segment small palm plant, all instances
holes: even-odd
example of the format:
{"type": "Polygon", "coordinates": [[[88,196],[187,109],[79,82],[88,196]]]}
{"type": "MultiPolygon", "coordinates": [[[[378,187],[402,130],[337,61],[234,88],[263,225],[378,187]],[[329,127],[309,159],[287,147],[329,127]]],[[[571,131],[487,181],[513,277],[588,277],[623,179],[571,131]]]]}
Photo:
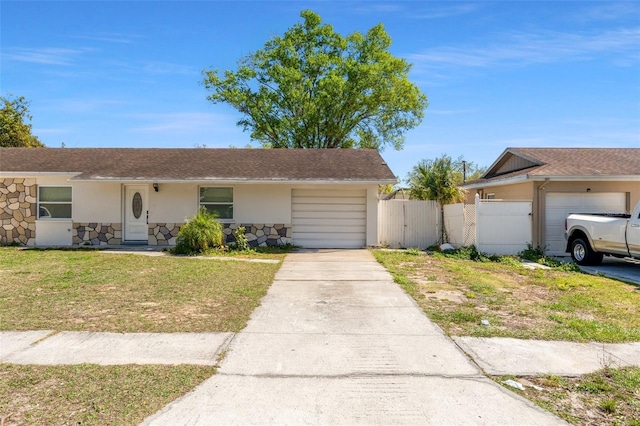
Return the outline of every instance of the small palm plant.
{"type": "Polygon", "coordinates": [[[217,219],[216,215],[201,207],[198,213],[187,221],[187,223],[180,228],[177,239],[175,254],[189,254],[204,253],[211,249],[222,245],[223,237],[223,226],[217,219]]]}
{"type": "Polygon", "coordinates": [[[460,202],[464,200],[466,193],[465,189],[460,187],[459,174],[456,170],[455,164],[449,156],[444,155],[434,160],[424,160],[414,167],[409,176],[408,181],[410,188],[410,195],[411,199],[422,200],[435,200],[440,204],[441,214],[441,242],[444,243],[448,242],[448,235],[444,223],[444,205],[460,202]]]}

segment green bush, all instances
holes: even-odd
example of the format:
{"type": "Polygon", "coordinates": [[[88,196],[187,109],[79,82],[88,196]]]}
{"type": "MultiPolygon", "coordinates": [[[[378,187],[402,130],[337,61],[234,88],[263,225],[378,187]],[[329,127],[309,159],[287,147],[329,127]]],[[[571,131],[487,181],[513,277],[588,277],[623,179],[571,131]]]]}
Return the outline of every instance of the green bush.
{"type": "Polygon", "coordinates": [[[496,262],[500,261],[500,257],[495,255],[488,255],[477,251],[476,245],[471,245],[452,250],[437,251],[433,254],[443,257],[456,259],[461,260],[469,260],[477,262],[496,262]]]}
{"type": "Polygon", "coordinates": [[[234,233],[235,237],[235,242],[234,247],[233,245],[234,250],[241,251],[250,251],[251,249],[245,234],[246,230],[244,226],[240,226],[234,233]]]}
{"type": "Polygon", "coordinates": [[[538,263],[549,267],[569,272],[579,272],[580,270],[579,266],[572,262],[563,262],[546,256],[543,249],[539,247],[534,247],[529,243],[526,249],[519,253],[519,256],[523,259],[538,263]]]}
{"type": "Polygon", "coordinates": [[[217,219],[216,215],[207,211],[203,206],[198,213],[187,221],[187,223],[181,227],[177,237],[177,241],[175,251],[176,254],[191,254],[204,253],[211,249],[222,245],[223,237],[223,226],[217,219]]]}

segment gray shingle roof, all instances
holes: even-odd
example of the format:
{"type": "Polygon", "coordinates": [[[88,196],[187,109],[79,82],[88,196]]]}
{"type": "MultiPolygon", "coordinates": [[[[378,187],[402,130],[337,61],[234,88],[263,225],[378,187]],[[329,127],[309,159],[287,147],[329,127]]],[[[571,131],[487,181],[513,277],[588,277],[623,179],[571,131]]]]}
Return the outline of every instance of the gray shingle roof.
{"type": "Polygon", "coordinates": [[[336,149],[332,150],[312,149],[289,150],[285,149],[231,149],[93,148],[0,148],[0,173],[68,173],[77,174],[74,179],[93,180],[223,180],[256,181],[342,181],[365,182],[395,182],[396,178],[376,150],[336,149]]]}
{"type": "Polygon", "coordinates": [[[538,160],[542,165],[532,169],[528,174],[543,176],[617,176],[640,175],[640,148],[511,148],[509,152],[538,160]]]}
{"type": "Polygon", "coordinates": [[[467,185],[485,182],[503,180],[523,176],[530,178],[558,178],[581,177],[595,180],[599,178],[626,177],[640,177],[640,148],[507,148],[488,170],[483,178],[467,183],[467,185]],[[496,173],[513,156],[521,157],[532,163],[529,167],[496,173]]]}

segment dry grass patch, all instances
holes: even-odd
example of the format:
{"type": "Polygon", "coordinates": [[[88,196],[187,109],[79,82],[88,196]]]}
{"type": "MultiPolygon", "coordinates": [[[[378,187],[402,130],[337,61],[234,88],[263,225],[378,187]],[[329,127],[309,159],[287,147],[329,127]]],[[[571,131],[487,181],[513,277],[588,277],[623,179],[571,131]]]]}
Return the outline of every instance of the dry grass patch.
{"type": "Polygon", "coordinates": [[[3,426],[24,425],[81,425],[136,424],[190,390],[215,373],[215,367],[191,366],[145,366],[137,365],[115,366],[80,365],[64,366],[31,366],[0,364],[0,416],[3,426]]]}
{"type": "Polygon", "coordinates": [[[376,250],[373,255],[393,274],[395,280],[413,297],[427,314],[450,335],[466,335],[480,337],[506,337],[551,340],[614,342],[640,341],[640,292],[638,287],[602,277],[561,270],[524,269],[515,259],[508,257],[481,262],[447,257],[440,255],[418,255],[406,252],[376,250]],[[490,326],[481,326],[481,320],[489,320],[490,326]]]}
{"type": "Polygon", "coordinates": [[[515,378],[511,376],[493,378],[500,383],[507,379],[515,379],[525,386],[525,391],[510,389],[531,400],[542,407],[561,417],[572,424],[584,426],[591,425],[617,425],[640,426],[640,367],[628,367],[619,369],[605,368],[597,372],[579,377],[560,377],[551,375],[538,377],[515,378]]]}
{"type": "MultiPolygon", "coordinates": [[[[243,328],[269,287],[280,264],[242,262],[238,261],[202,260],[180,257],[153,257],[130,254],[113,255],[95,251],[21,250],[14,248],[0,248],[0,326],[0,330],[31,330],[44,329],[78,331],[137,332],[205,332],[226,331],[237,332],[243,328]]],[[[284,253],[268,257],[282,260],[284,253]]]]}

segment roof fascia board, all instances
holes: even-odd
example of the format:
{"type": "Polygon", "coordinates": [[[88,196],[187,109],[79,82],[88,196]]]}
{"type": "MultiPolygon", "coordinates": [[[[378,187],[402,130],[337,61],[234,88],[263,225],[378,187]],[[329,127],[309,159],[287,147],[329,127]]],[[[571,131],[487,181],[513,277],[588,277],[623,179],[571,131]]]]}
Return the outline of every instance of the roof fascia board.
{"type": "Polygon", "coordinates": [[[528,180],[528,175],[519,176],[505,179],[497,180],[488,180],[483,182],[466,184],[460,186],[467,189],[472,189],[489,187],[496,186],[507,185],[516,183],[520,183],[528,180]]]}
{"type": "Polygon", "coordinates": [[[505,179],[488,180],[483,182],[460,185],[464,188],[473,189],[491,187],[520,183],[526,181],[545,181],[547,180],[551,182],[556,181],[556,182],[591,181],[600,181],[604,182],[619,181],[640,181],[640,175],[607,176],[593,176],[589,175],[583,176],[539,176],[524,175],[505,179]]]}
{"type": "Polygon", "coordinates": [[[510,148],[509,150],[512,154],[529,161],[537,165],[544,165],[545,163],[539,159],[523,153],[519,151],[518,152],[518,148],[510,148]]]}
{"type": "Polygon", "coordinates": [[[530,176],[530,180],[541,181],[547,180],[552,181],[620,181],[640,181],[640,175],[622,175],[616,176],[586,175],[581,176],[530,176]]]}
{"type": "MultiPolygon", "coordinates": [[[[487,170],[483,175],[483,177],[489,175],[494,169],[499,167],[503,162],[506,158],[507,154],[519,157],[531,162],[538,166],[545,164],[539,160],[530,156],[522,154],[523,153],[517,151],[517,148],[507,148],[498,158],[487,170]]],[[[510,173],[509,171],[505,173],[510,173]]]]}
{"type": "Polygon", "coordinates": [[[55,177],[64,176],[68,176],[71,178],[80,174],[82,172],[31,172],[27,171],[13,172],[0,171],[0,176],[5,177],[36,177],[57,176],[55,177]]]}
{"type": "Polygon", "coordinates": [[[509,153],[509,147],[502,152],[502,153],[487,169],[485,173],[484,173],[482,177],[483,177],[489,174],[502,160],[504,156],[508,153],[509,153]]]}
{"type": "Polygon", "coordinates": [[[93,182],[110,182],[133,183],[190,183],[209,184],[213,183],[236,184],[333,184],[343,185],[364,184],[368,185],[377,184],[396,184],[397,180],[393,179],[379,180],[301,180],[279,179],[263,179],[259,180],[253,179],[229,179],[223,178],[197,179],[181,179],[143,178],[139,179],[133,178],[73,178],[72,181],[93,182]]]}

